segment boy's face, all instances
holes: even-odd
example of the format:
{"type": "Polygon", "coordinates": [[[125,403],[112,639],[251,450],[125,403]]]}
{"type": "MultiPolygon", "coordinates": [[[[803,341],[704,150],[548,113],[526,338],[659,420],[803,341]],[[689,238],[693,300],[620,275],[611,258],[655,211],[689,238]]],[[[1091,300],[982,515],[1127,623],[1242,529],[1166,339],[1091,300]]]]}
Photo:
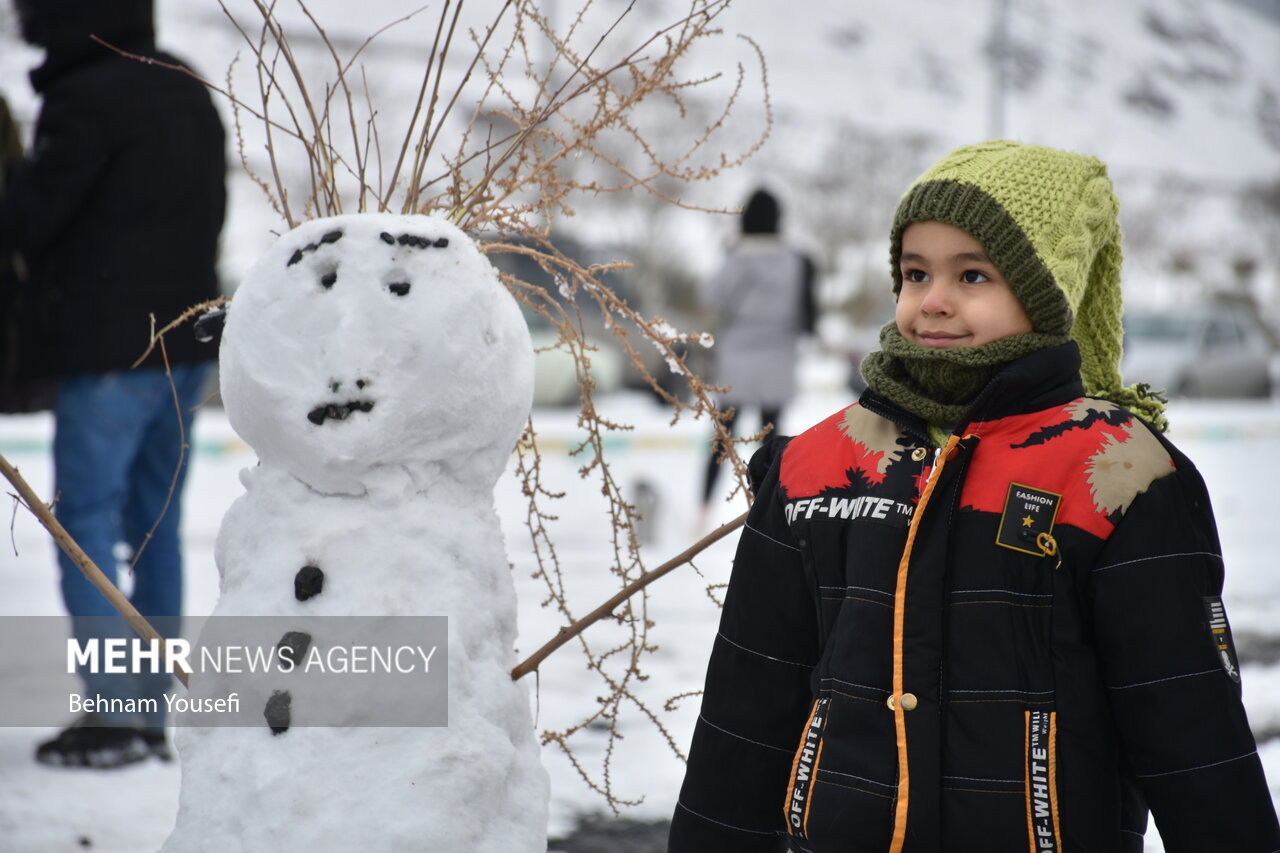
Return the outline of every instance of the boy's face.
{"type": "Polygon", "coordinates": [[[896,325],[905,339],[922,346],[939,348],[979,346],[1011,335],[1032,331],[1032,325],[1021,303],[978,241],[961,229],[936,221],[913,222],[903,233],[901,262],[902,283],[895,314],[896,325]]]}

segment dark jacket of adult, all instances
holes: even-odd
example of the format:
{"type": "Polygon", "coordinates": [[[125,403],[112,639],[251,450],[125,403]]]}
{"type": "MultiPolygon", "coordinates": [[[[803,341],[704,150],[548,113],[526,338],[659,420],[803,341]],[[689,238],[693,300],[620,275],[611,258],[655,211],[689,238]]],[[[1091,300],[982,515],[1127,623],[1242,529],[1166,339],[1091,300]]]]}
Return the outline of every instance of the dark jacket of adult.
{"type": "Polygon", "coordinates": [[[944,449],[930,447],[924,423],[872,393],[786,444],[758,491],[737,553],[671,836],[670,851],[898,853],[1064,851],[1141,852],[1149,806],[1170,853],[1270,853],[1280,847],[1280,831],[1242,703],[1238,667],[1222,602],[1223,560],[1205,486],[1189,460],[1143,423],[1111,402],[1083,397],[1074,342],[1015,360],[983,391],[944,449]]]}
{"type": "MultiPolygon", "coordinates": [[[[15,169],[0,203],[0,249],[15,248],[27,262],[23,370],[26,375],[55,376],[126,369],[148,348],[153,316],[158,329],[187,308],[217,295],[216,257],[225,204],[224,130],[204,85],[180,72],[128,58],[91,39],[91,34],[124,51],[172,64],[179,60],[155,48],[151,3],[134,0],[22,0],[18,4],[24,39],[47,49],[46,60],[30,77],[43,100],[29,157],[15,169]]],[[[167,356],[172,363],[210,359],[216,354],[185,329],[166,337],[167,356]]],[[[158,352],[146,363],[161,364],[158,352]]]]}

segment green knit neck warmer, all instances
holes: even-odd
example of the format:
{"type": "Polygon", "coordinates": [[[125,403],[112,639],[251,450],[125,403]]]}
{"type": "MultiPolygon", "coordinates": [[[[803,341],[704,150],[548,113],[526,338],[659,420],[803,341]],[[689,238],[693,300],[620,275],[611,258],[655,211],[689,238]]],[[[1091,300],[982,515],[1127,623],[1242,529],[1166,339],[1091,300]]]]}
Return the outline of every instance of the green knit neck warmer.
{"type": "Polygon", "coordinates": [[[904,339],[894,322],[890,322],[880,332],[881,349],[868,355],[861,364],[861,372],[872,390],[935,427],[959,421],[984,386],[1008,363],[1032,352],[1065,343],[1071,338],[1065,334],[1028,333],[1010,336],[975,347],[934,348],[921,346],[904,339]]]}

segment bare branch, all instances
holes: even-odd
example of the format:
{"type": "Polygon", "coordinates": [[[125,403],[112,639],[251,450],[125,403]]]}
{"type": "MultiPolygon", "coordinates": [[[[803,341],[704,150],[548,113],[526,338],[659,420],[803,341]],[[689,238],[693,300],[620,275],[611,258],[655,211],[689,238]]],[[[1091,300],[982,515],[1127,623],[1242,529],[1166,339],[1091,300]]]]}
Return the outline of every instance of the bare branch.
{"type": "Polygon", "coordinates": [[[722,525],[675,557],[629,584],[607,601],[582,618],[563,628],[537,651],[512,670],[512,679],[518,679],[534,671],[550,654],[599,620],[612,615],[618,606],[652,583],[675,569],[689,562],[706,548],[743,526],[747,517],[745,513],[737,518],[722,525]]]}
{"type": "MultiPolygon", "coordinates": [[[[112,582],[101,571],[60,524],[49,508],[30,487],[15,467],[0,454],[0,472],[17,490],[22,503],[48,531],[57,544],[120,613],[143,640],[157,640],[162,653],[165,641],[112,582]]],[[[188,672],[175,659],[173,673],[185,687],[188,683],[188,672]]]]}

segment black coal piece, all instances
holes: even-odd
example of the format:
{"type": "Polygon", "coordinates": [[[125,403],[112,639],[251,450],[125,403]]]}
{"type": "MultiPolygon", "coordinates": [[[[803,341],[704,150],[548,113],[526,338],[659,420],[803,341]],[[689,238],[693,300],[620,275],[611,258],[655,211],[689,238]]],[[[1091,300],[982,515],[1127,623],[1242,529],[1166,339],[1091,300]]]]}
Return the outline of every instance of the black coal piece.
{"type": "Polygon", "coordinates": [[[287,659],[296,666],[301,664],[311,644],[312,638],[309,633],[297,631],[287,631],[276,646],[277,653],[284,656],[286,648],[288,652],[287,659]]]}
{"type": "Polygon", "coordinates": [[[274,736],[279,735],[287,731],[291,724],[291,694],[287,691],[276,690],[268,700],[264,709],[264,716],[274,736]]]}
{"type": "Polygon", "coordinates": [[[294,587],[295,598],[299,601],[305,601],[321,593],[324,585],[324,573],[318,566],[306,565],[295,574],[294,587]]]}

